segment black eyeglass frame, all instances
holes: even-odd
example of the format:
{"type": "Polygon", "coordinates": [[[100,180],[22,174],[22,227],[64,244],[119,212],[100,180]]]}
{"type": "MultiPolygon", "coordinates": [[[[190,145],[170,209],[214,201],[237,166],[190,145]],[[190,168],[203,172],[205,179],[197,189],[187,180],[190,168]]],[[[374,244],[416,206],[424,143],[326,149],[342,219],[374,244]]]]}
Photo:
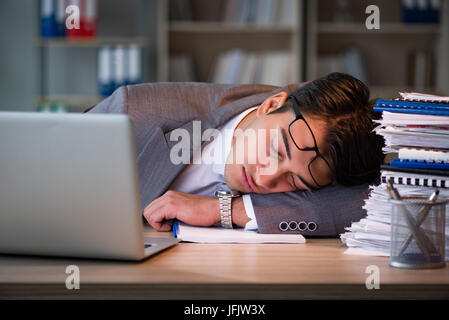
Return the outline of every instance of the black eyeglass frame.
{"type": "Polygon", "coordinates": [[[319,187],[324,187],[332,184],[332,180],[328,185],[321,185],[317,182],[312,173],[311,168],[311,164],[319,157],[323,159],[329,168],[331,167],[328,162],[320,152],[318,148],[314,134],[308,123],[302,115],[299,109],[299,104],[295,96],[291,95],[287,98],[292,100],[292,107],[295,114],[295,119],[289,124],[288,129],[289,134],[291,139],[296,147],[301,151],[315,151],[315,155],[310,161],[308,165],[308,169],[311,176],[315,184],[319,187]],[[291,126],[298,120],[303,120],[310,132],[312,136],[314,143],[314,147],[300,148],[293,137],[291,130],[291,126]]]}

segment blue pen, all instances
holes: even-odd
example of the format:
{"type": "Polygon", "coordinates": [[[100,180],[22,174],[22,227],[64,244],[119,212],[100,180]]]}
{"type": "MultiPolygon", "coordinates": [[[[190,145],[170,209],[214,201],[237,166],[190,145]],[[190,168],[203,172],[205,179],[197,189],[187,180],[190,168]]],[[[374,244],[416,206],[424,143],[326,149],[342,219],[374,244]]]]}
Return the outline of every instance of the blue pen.
{"type": "Polygon", "coordinates": [[[173,223],[172,230],[173,228],[173,234],[174,238],[177,238],[178,230],[178,222],[176,219],[173,223]]]}

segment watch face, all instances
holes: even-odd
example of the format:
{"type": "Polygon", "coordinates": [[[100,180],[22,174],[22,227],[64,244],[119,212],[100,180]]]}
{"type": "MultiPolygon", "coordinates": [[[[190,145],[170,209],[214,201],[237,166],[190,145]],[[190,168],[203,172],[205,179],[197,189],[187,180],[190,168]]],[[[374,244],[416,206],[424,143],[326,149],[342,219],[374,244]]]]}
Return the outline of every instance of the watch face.
{"type": "Polygon", "coordinates": [[[236,191],[231,191],[230,193],[232,197],[239,197],[241,195],[240,192],[236,191]]]}
{"type": "Polygon", "coordinates": [[[218,197],[222,196],[235,197],[239,197],[241,195],[238,191],[224,190],[219,190],[215,192],[215,196],[218,197]]]}

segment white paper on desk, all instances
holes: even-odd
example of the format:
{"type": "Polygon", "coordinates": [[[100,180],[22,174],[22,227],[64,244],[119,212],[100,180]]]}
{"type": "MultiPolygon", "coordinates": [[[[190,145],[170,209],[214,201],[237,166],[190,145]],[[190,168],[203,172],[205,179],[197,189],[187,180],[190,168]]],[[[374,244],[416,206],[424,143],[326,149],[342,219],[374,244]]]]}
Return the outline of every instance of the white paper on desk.
{"type": "Polygon", "coordinates": [[[243,229],[226,229],[219,227],[202,227],[190,226],[179,222],[178,227],[177,238],[183,241],[205,243],[305,243],[306,241],[302,235],[298,234],[262,234],[255,231],[246,231],[243,229]]]}

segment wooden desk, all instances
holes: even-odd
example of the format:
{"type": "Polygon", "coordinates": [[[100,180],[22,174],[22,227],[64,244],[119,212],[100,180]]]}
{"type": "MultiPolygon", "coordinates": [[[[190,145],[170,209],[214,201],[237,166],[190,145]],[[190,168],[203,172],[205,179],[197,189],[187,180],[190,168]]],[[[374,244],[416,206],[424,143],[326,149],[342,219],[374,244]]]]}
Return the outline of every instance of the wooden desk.
{"type": "MultiPolygon", "coordinates": [[[[432,270],[405,270],[388,267],[388,258],[357,256],[343,254],[345,249],[339,239],[308,239],[307,244],[206,244],[182,243],[140,263],[101,261],[77,259],[62,259],[0,255],[0,298],[113,298],[188,299],[340,299],[354,298],[359,299],[383,298],[449,299],[449,267],[432,270]],[[65,286],[66,277],[65,270],[67,266],[74,264],[80,268],[80,290],[67,290],[65,286]],[[380,270],[380,290],[368,290],[365,285],[366,278],[370,275],[365,272],[368,265],[377,265],[380,270]]],[[[168,233],[158,233],[148,228],[145,235],[172,236],[168,233]]]]}

